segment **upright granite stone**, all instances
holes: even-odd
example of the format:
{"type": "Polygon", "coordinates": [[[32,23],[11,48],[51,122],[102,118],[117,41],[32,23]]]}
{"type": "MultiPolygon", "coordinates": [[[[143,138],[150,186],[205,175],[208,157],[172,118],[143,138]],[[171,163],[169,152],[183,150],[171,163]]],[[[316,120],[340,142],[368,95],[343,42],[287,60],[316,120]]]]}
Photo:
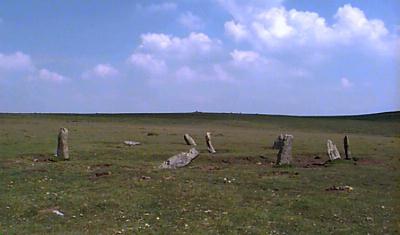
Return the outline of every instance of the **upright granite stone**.
{"type": "Polygon", "coordinates": [[[213,146],[211,140],[211,133],[209,132],[207,132],[205,138],[206,138],[206,142],[208,149],[209,153],[216,153],[216,151],[213,146]]]}
{"type": "Polygon", "coordinates": [[[293,135],[289,135],[287,134],[283,136],[283,139],[280,145],[280,147],[277,157],[276,165],[289,165],[291,164],[292,156],[292,151],[293,135]]]}
{"type": "Polygon", "coordinates": [[[283,144],[283,140],[284,138],[283,134],[280,134],[276,139],[273,144],[272,149],[280,149],[283,144]]]}
{"type": "Polygon", "coordinates": [[[185,134],[184,137],[184,139],[187,145],[196,146],[197,146],[197,145],[194,140],[189,134],[185,134]]]}
{"type": "Polygon", "coordinates": [[[163,163],[161,164],[159,168],[166,169],[174,169],[186,166],[187,165],[193,160],[197,157],[199,156],[199,152],[194,148],[193,148],[188,151],[190,152],[183,152],[176,155],[175,155],[167,160],[163,163]]]}
{"type": "Polygon", "coordinates": [[[68,129],[66,128],[60,128],[58,136],[57,156],[58,158],[62,158],[64,160],[69,160],[69,156],[68,141],[68,129]]]}
{"type": "Polygon", "coordinates": [[[344,142],[345,158],[346,160],[350,160],[351,158],[351,153],[349,147],[350,143],[349,142],[349,137],[346,135],[344,138],[344,142]]]}
{"type": "Polygon", "coordinates": [[[328,140],[327,143],[327,153],[330,160],[333,161],[341,158],[340,154],[335,144],[330,140],[328,140]]]}

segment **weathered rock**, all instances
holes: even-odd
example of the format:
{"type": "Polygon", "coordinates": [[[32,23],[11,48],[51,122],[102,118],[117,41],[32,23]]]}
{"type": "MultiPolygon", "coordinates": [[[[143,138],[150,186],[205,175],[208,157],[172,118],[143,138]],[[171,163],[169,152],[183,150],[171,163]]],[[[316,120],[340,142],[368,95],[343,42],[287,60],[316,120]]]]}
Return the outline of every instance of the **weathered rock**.
{"type": "Polygon", "coordinates": [[[349,192],[353,191],[353,187],[346,185],[342,186],[332,186],[326,189],[326,191],[345,191],[349,192]]]}
{"type": "Polygon", "coordinates": [[[272,149],[280,149],[283,144],[283,140],[284,138],[283,134],[280,134],[276,139],[273,144],[272,149]]]}
{"type": "Polygon", "coordinates": [[[187,165],[193,160],[197,157],[199,156],[199,152],[194,148],[192,148],[188,151],[190,152],[183,152],[176,155],[170,158],[163,163],[161,164],[159,168],[166,169],[173,169],[183,167],[187,165]]]}
{"type": "Polygon", "coordinates": [[[285,134],[281,143],[280,146],[279,152],[278,152],[276,164],[279,165],[289,165],[291,164],[292,156],[292,151],[293,135],[291,135],[285,134]]]}
{"type": "Polygon", "coordinates": [[[65,160],[69,160],[69,156],[68,141],[68,129],[66,128],[60,128],[58,136],[57,155],[58,158],[61,158],[65,160]]]}
{"type": "Polygon", "coordinates": [[[205,137],[207,146],[208,147],[208,151],[211,153],[216,153],[216,151],[212,144],[211,139],[211,133],[209,132],[207,132],[205,137]]]}
{"type": "Polygon", "coordinates": [[[187,145],[196,146],[197,146],[197,145],[194,140],[189,134],[185,134],[184,137],[184,139],[187,145]]]}
{"type": "Polygon", "coordinates": [[[327,153],[330,160],[333,161],[341,158],[340,154],[335,144],[330,140],[328,140],[327,143],[327,153]]]}
{"type": "Polygon", "coordinates": [[[345,158],[346,160],[350,160],[351,158],[351,153],[349,147],[350,143],[349,142],[349,137],[346,135],[344,138],[344,142],[345,158]]]}
{"type": "Polygon", "coordinates": [[[142,144],[140,142],[132,141],[124,141],[124,142],[125,145],[134,146],[142,144]]]}

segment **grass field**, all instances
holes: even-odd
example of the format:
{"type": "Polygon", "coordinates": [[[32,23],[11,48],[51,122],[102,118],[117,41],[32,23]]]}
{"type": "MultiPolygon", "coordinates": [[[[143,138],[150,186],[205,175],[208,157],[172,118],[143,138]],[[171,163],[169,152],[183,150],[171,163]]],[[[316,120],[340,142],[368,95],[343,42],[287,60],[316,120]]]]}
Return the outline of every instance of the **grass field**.
{"type": "Polygon", "coordinates": [[[186,114],[88,115],[0,114],[0,234],[253,234],[400,234],[400,228],[400,183],[400,112],[372,115],[344,117],[294,117],[280,116],[196,113],[186,114]],[[157,167],[172,155],[190,149],[184,144],[183,133],[190,133],[198,143],[199,157],[187,167],[176,170],[161,170],[157,167]],[[270,148],[276,136],[281,133],[294,134],[293,156],[294,162],[292,167],[277,168],[273,166],[277,151],[270,148]],[[335,141],[343,157],[342,141],[345,134],[349,135],[352,154],[358,161],[342,160],[324,165],[317,165],[327,160],[326,143],[328,138],[335,141]],[[58,130],[61,126],[69,129],[70,161],[47,161],[55,152],[58,130]],[[207,154],[204,138],[205,131],[211,131],[217,154],[207,154]],[[326,191],[333,185],[350,185],[354,191],[326,191]],[[122,145],[124,140],[140,141],[143,145],[132,147],[122,145]],[[53,214],[52,209],[59,209],[65,216],[53,214]]]}

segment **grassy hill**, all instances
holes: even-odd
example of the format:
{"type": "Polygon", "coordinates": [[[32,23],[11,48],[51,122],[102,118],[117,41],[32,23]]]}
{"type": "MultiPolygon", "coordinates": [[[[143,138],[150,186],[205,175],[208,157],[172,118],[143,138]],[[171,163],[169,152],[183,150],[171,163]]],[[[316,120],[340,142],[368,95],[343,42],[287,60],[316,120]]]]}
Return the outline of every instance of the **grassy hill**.
{"type": "Polygon", "coordinates": [[[130,234],[134,233],[155,234],[365,234],[394,234],[400,232],[398,221],[399,199],[400,112],[355,116],[323,117],[306,117],[236,114],[198,113],[174,114],[99,114],[95,115],[61,114],[0,114],[0,234],[130,234]],[[188,167],[176,170],[161,170],[157,167],[170,156],[190,148],[184,144],[183,133],[190,133],[198,143],[199,157],[188,167]],[[277,151],[270,148],[274,139],[281,133],[294,134],[293,166],[288,168],[274,168],[277,151]],[[343,155],[342,144],[343,136],[350,135],[351,151],[358,161],[342,161],[326,164],[326,139],[334,140],[343,155]],[[71,161],[47,161],[55,153],[57,133],[60,127],[68,127],[71,161]],[[205,131],[211,131],[217,154],[213,155],[207,153],[204,138],[205,131]],[[354,190],[350,192],[325,190],[335,185],[350,185],[354,190]],[[141,141],[143,145],[132,147],[121,144],[125,140],[141,141]],[[54,215],[52,209],[60,210],[65,216],[54,215]]]}

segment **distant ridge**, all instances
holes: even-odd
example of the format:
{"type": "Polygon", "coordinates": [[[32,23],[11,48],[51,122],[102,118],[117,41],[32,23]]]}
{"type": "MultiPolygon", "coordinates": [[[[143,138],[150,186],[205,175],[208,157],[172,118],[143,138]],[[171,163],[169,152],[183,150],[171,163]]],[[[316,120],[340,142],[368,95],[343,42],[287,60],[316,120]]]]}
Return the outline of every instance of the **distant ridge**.
{"type": "Polygon", "coordinates": [[[292,115],[270,114],[262,114],[234,113],[230,113],[202,112],[197,111],[193,112],[173,113],[0,113],[0,116],[9,116],[7,115],[17,116],[21,115],[22,116],[36,115],[41,116],[118,116],[122,117],[135,116],[139,116],[178,117],[206,116],[215,117],[229,116],[230,117],[271,117],[294,118],[331,118],[346,119],[367,120],[371,120],[400,121],[400,111],[391,111],[385,112],[364,114],[354,115],[292,115]]]}

